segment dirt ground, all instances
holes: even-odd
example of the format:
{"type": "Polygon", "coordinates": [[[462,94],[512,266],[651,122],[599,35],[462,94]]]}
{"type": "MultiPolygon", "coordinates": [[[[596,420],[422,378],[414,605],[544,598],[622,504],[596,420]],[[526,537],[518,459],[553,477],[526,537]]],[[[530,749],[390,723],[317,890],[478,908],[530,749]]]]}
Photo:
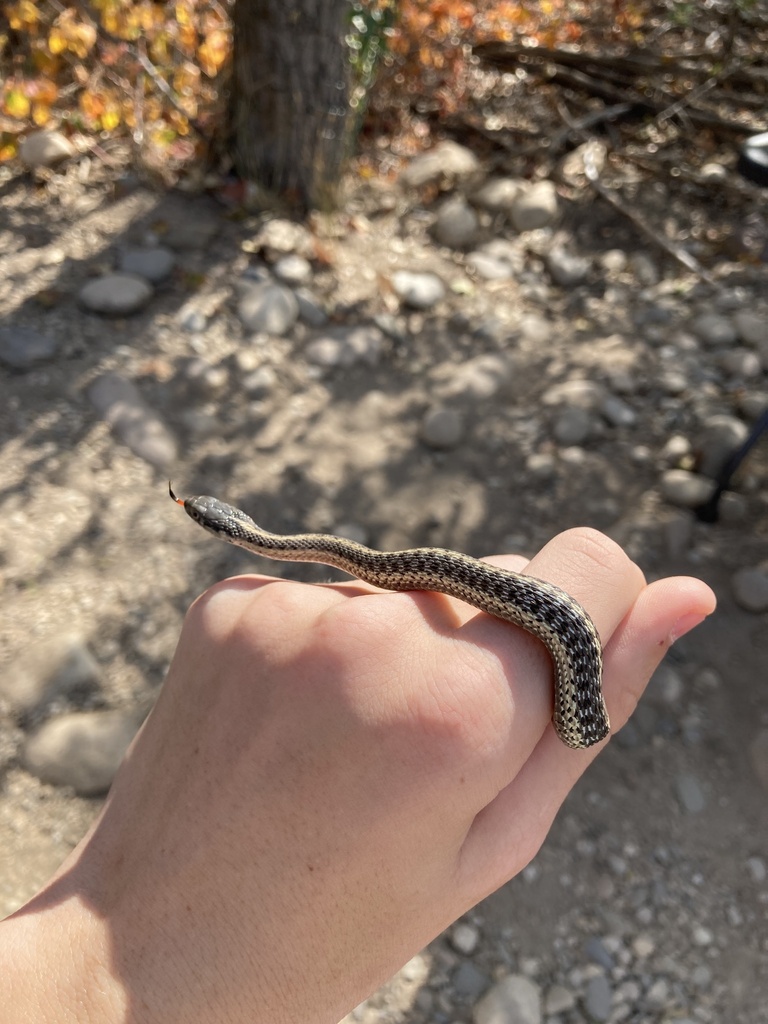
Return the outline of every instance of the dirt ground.
{"type": "MultiPolygon", "coordinates": [[[[468,952],[451,934],[439,938],[412,967],[352,1016],[357,1021],[468,1022],[484,988],[508,973],[526,975],[542,995],[546,1020],[768,1022],[768,814],[757,741],[768,726],[767,618],[739,607],[732,594],[733,576],[768,555],[768,460],[764,443],[738,478],[739,498],[727,520],[707,527],[664,500],[660,488],[670,437],[687,437],[693,459],[705,418],[735,411],[744,392],[766,392],[766,372],[744,382],[720,371],[719,352],[680,343],[697,314],[729,307],[659,254],[595,199],[564,202],[559,230],[600,268],[582,285],[565,289],[551,283],[535,245],[520,242],[523,273],[508,281],[485,281],[468,272],[463,253],[434,244],[428,232],[432,207],[390,185],[351,188],[343,215],[317,219],[311,289],[337,326],[379,323],[382,343],[377,357],[327,369],[307,359],[307,343],[318,332],[300,323],[283,336],[251,335],[237,318],[235,282],[261,260],[247,245],[262,225],[258,217],[235,218],[211,198],[115,189],[107,177],[73,168],[38,186],[29,178],[7,181],[0,192],[0,313],[3,325],[26,325],[56,340],[53,356],[21,372],[1,367],[0,448],[0,646],[6,672],[33,648],[64,635],[76,635],[98,665],[98,683],[85,692],[59,693],[24,718],[7,706],[0,720],[0,914],[8,913],[33,894],[86,830],[101,800],[42,782],[24,767],[24,743],[33,731],[64,712],[148,706],[161,684],[187,605],[207,585],[232,573],[254,570],[312,581],[331,578],[323,567],[259,563],[197,531],[167,497],[168,474],[181,494],[211,493],[237,504],[274,531],[350,531],[376,548],[439,545],[479,555],[510,550],[532,553],[557,532],[580,523],[595,526],[621,542],[651,578],[684,572],[705,578],[719,596],[716,616],[676,645],[629,728],[612,743],[571,795],[534,865],[466,917],[477,941],[468,952]],[[119,247],[151,237],[174,249],[177,267],[141,313],[120,319],[85,312],[76,299],[83,284],[113,266],[119,247]],[[130,450],[101,417],[87,395],[91,383],[108,371],[132,381],[179,446],[173,465],[153,466],[130,450]],[[614,425],[591,409],[588,434],[579,444],[557,439],[557,384],[586,378],[618,394],[635,414],[630,424],[614,425]],[[395,269],[434,271],[448,285],[445,299],[425,312],[403,309],[388,283],[395,269]],[[459,439],[442,449],[424,442],[424,420],[436,406],[459,412],[459,439]],[[625,265],[606,270],[603,253],[642,251],[658,269],[658,283],[644,286],[625,265]],[[480,356],[496,358],[497,382],[485,397],[466,384],[462,368],[480,356]],[[613,998],[608,1018],[589,999],[590,983],[605,976],[613,998]],[[678,394],[658,382],[670,366],[689,376],[678,394]],[[181,321],[192,306],[206,316],[205,331],[190,334],[181,321]],[[257,395],[241,386],[246,372],[273,370],[257,395]],[[560,1007],[551,991],[558,985],[573,996],[560,1007]]],[[[738,307],[765,312],[766,267],[732,264],[722,279],[738,307]]]]}

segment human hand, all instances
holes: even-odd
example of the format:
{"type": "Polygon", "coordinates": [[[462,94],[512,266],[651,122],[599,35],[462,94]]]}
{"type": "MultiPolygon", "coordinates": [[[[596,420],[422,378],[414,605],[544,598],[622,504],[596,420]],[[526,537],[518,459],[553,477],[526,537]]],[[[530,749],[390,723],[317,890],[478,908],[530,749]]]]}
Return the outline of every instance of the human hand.
{"type": "MultiPolygon", "coordinates": [[[[564,797],[601,747],[572,751],[559,742],[551,725],[552,671],[545,648],[523,631],[440,595],[383,593],[360,584],[320,587],[242,576],[211,588],[190,610],[161,697],[130,751],[96,826],[42,894],[8,922],[22,980],[33,953],[60,964],[58,991],[79,994],[71,1019],[99,1021],[334,1023],[454,919],[522,869],[537,852],[564,797]],[[72,951],[61,965],[61,933],[72,951]]],[[[588,609],[605,644],[604,691],[614,731],[623,725],[670,643],[712,611],[715,599],[705,584],[685,577],[645,584],[640,571],[614,543],[592,530],[574,530],[556,537],[529,564],[508,555],[492,561],[560,585],[588,609]]]]}

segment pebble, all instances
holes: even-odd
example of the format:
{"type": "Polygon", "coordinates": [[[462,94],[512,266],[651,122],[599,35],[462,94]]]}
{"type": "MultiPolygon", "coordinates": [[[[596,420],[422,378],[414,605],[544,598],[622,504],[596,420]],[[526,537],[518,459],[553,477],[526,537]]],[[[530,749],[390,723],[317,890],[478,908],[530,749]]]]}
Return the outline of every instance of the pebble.
{"type": "Polygon", "coordinates": [[[600,1022],[607,1021],[611,1015],[612,1005],[612,991],[607,978],[602,974],[590,979],[587,985],[584,1001],[584,1008],[589,1018],[593,1021],[600,1022]]]}
{"type": "Polygon", "coordinates": [[[704,947],[711,945],[714,941],[714,936],[711,930],[702,925],[698,925],[694,927],[691,938],[695,946],[704,947]]]}
{"type": "Polygon", "coordinates": [[[645,994],[644,1002],[647,1008],[652,1011],[657,1011],[663,1009],[668,1003],[670,994],[668,981],[663,978],[657,978],[651,985],[645,994]]]}
{"type": "Polygon", "coordinates": [[[44,705],[59,695],[69,694],[75,691],[85,692],[96,690],[100,680],[99,668],[81,636],[66,634],[29,647],[16,661],[7,666],[0,676],[0,697],[7,701],[16,714],[27,714],[44,705]]]}
{"type": "Polygon", "coordinates": [[[541,995],[538,985],[523,975],[510,975],[495,984],[476,1004],[473,1010],[473,1024],[540,1024],[542,1018],[541,995]]]}
{"type": "Polygon", "coordinates": [[[577,407],[563,409],[557,416],[553,425],[553,434],[556,440],[560,445],[567,446],[581,445],[591,435],[593,425],[591,416],[585,409],[577,407]]]}
{"type": "Polygon", "coordinates": [[[134,274],[120,273],[112,273],[93,280],[82,287],[78,297],[80,302],[87,310],[104,315],[117,316],[131,315],[143,309],[153,296],[153,288],[145,279],[134,274]]]}
{"type": "Polygon", "coordinates": [[[690,814],[697,814],[703,811],[707,803],[705,794],[699,781],[693,774],[685,772],[677,776],[675,780],[675,789],[677,797],[683,809],[690,814]]]}
{"type": "Polygon", "coordinates": [[[501,356],[488,353],[455,365],[452,361],[449,366],[449,377],[440,393],[452,397],[464,397],[481,400],[493,397],[508,378],[510,370],[508,362],[501,356]]]}
{"type": "Polygon", "coordinates": [[[328,320],[328,315],[317,298],[305,288],[298,288],[294,293],[298,303],[299,311],[299,319],[310,327],[318,328],[324,326],[328,320]]]}
{"type": "Polygon", "coordinates": [[[251,399],[264,397],[274,390],[277,380],[277,375],[274,369],[270,366],[261,366],[244,376],[241,381],[241,386],[251,399]]]}
{"type": "Polygon", "coordinates": [[[587,258],[572,254],[562,248],[554,248],[547,254],[546,261],[547,268],[555,284],[563,288],[573,288],[584,282],[588,276],[591,268],[591,261],[587,258]]]}
{"type": "Polygon", "coordinates": [[[759,348],[765,346],[768,341],[768,318],[759,316],[747,310],[740,310],[734,314],[733,320],[738,337],[744,344],[759,348]]]}
{"type": "Polygon", "coordinates": [[[452,929],[450,935],[451,944],[456,951],[464,955],[469,956],[476,950],[480,939],[480,933],[478,927],[466,922],[458,922],[452,929]]]}
{"type": "Polygon", "coordinates": [[[158,283],[169,277],[175,265],[175,254],[169,249],[160,246],[147,248],[141,247],[124,249],[120,254],[119,261],[119,268],[122,272],[139,276],[153,283],[158,283]]]}
{"type": "Polygon", "coordinates": [[[476,237],[479,225],[477,214],[462,196],[457,195],[450,198],[442,205],[437,215],[433,230],[435,237],[439,244],[454,248],[461,249],[470,245],[476,237]]]}
{"type": "Polygon", "coordinates": [[[305,285],[312,279],[312,266],[306,258],[296,253],[290,253],[278,259],[272,268],[275,277],[284,284],[290,286],[298,286],[305,285]]]}
{"type": "Polygon", "coordinates": [[[765,861],[760,857],[754,856],[747,859],[747,867],[754,882],[760,883],[764,882],[768,876],[768,870],[765,861]]]}
{"type": "Polygon", "coordinates": [[[615,427],[631,427],[637,422],[637,415],[632,407],[616,396],[612,395],[607,395],[603,400],[600,406],[600,411],[604,419],[610,424],[615,427]]]}
{"type": "Polygon", "coordinates": [[[722,469],[728,459],[749,435],[750,429],[745,423],[734,416],[712,416],[703,422],[696,445],[701,453],[698,469],[702,476],[709,476],[715,479],[722,469]]]}
{"type": "Polygon", "coordinates": [[[733,344],[737,339],[736,329],[731,319],[715,313],[708,313],[695,318],[691,326],[692,331],[701,342],[710,348],[726,347],[733,344]]]}
{"type": "Polygon", "coordinates": [[[576,997],[571,990],[562,985],[556,984],[549,988],[546,994],[544,1002],[544,1011],[547,1016],[559,1014],[567,1012],[573,1009],[576,1004],[576,997]]]}
{"type": "Polygon", "coordinates": [[[712,983],[712,970],[705,964],[698,964],[691,973],[690,979],[693,987],[699,990],[706,990],[710,988],[712,983]]]}
{"type": "Polygon", "coordinates": [[[757,354],[749,349],[739,347],[729,349],[719,355],[718,364],[727,377],[743,380],[750,380],[759,376],[762,372],[762,365],[761,360],[757,354]]]}
{"type": "Polygon", "coordinates": [[[430,309],[445,297],[445,286],[437,275],[430,273],[418,273],[406,271],[397,271],[392,276],[391,281],[394,291],[404,304],[414,309],[425,310],[430,309]]]}
{"type": "Polygon", "coordinates": [[[609,971],[613,969],[614,965],[614,958],[609,952],[600,938],[593,936],[585,942],[584,951],[585,955],[588,959],[609,971]]]}
{"type": "Polygon", "coordinates": [[[237,307],[237,315],[246,329],[253,332],[262,332],[277,336],[284,336],[296,322],[299,312],[299,303],[291,290],[280,285],[269,283],[255,283],[244,281],[237,307]]]}
{"type": "Polygon", "coordinates": [[[602,387],[594,381],[583,379],[573,379],[553,385],[544,392],[541,399],[542,404],[546,406],[563,405],[578,407],[587,410],[595,410],[603,398],[604,392],[602,387]]]}
{"type": "Polygon", "coordinates": [[[136,455],[158,468],[165,470],[177,460],[177,448],[175,440],[160,418],[144,401],[134,384],[114,373],[107,373],[96,379],[88,391],[89,398],[101,415],[110,425],[115,433],[136,455]]]}
{"type": "Polygon", "coordinates": [[[305,349],[305,355],[308,361],[315,365],[328,369],[351,366],[358,363],[363,363],[369,366],[375,366],[379,359],[383,344],[383,335],[379,328],[371,324],[345,326],[329,328],[309,341],[305,349]]]}
{"type": "Polygon", "coordinates": [[[647,253],[642,251],[631,254],[628,260],[629,267],[638,282],[642,287],[647,288],[651,287],[657,284],[660,279],[660,272],[657,262],[647,253]]]}
{"type": "Polygon", "coordinates": [[[432,150],[414,157],[400,175],[400,180],[406,187],[417,188],[443,180],[456,181],[464,179],[475,173],[480,165],[478,159],[472,151],[450,140],[439,143],[432,150]]]}
{"type": "Polygon", "coordinates": [[[661,477],[660,483],[662,496],[671,504],[685,508],[695,508],[707,501],[713,494],[715,486],[714,482],[706,477],[700,476],[683,469],[671,469],[664,472],[661,477]]]}
{"type": "Polygon", "coordinates": [[[192,334],[197,334],[201,333],[206,329],[208,322],[207,318],[201,310],[194,308],[190,308],[182,311],[179,316],[179,323],[182,329],[192,334]]]}
{"type": "Polygon", "coordinates": [[[731,580],[731,586],[734,599],[740,608],[753,613],[761,613],[768,610],[768,567],[746,567],[736,571],[731,580]]]}
{"type": "Polygon", "coordinates": [[[670,663],[663,662],[655,671],[648,685],[646,692],[646,698],[654,703],[679,708],[683,697],[684,685],[681,675],[670,663]]]}
{"type": "Polygon", "coordinates": [[[551,181],[544,180],[522,188],[512,203],[511,212],[511,218],[515,228],[520,232],[530,231],[547,227],[554,223],[558,215],[558,206],[557,193],[554,185],[551,181]]]}
{"type": "Polygon", "coordinates": [[[526,183],[520,179],[508,178],[491,178],[472,194],[471,199],[472,203],[478,207],[492,213],[501,213],[510,211],[520,191],[526,187],[526,183]]]}
{"type": "Polygon", "coordinates": [[[19,157],[24,164],[29,167],[35,167],[44,166],[51,167],[73,156],[76,151],[74,147],[64,135],[57,131],[48,129],[42,129],[24,136],[19,145],[19,157]]]}
{"type": "Polygon", "coordinates": [[[420,434],[422,441],[430,447],[437,450],[448,450],[457,447],[463,439],[464,433],[464,422],[462,417],[456,410],[446,407],[435,407],[427,412],[422,420],[420,434]]]}
{"type": "Polygon", "coordinates": [[[39,363],[51,359],[57,352],[59,348],[59,343],[49,336],[41,333],[32,328],[12,324],[0,329],[0,361],[12,369],[23,371],[29,369],[39,363]]]}
{"type": "Polygon", "coordinates": [[[464,961],[458,967],[452,977],[452,984],[455,992],[469,1001],[475,1001],[486,991],[491,983],[491,979],[470,961],[464,961]]]}
{"type": "Polygon", "coordinates": [[[513,268],[510,263],[502,258],[482,250],[478,250],[467,256],[467,266],[483,280],[507,280],[513,276],[513,268]]]}
{"type": "Polygon", "coordinates": [[[648,934],[640,934],[633,939],[632,944],[632,952],[637,959],[646,959],[653,954],[656,948],[654,940],[648,934]]]}
{"type": "Polygon", "coordinates": [[[71,787],[81,796],[97,796],[107,791],[128,747],[141,723],[141,716],[135,712],[113,711],[67,713],[45,723],[28,738],[21,753],[25,768],[42,781],[54,785],[71,787]]]}

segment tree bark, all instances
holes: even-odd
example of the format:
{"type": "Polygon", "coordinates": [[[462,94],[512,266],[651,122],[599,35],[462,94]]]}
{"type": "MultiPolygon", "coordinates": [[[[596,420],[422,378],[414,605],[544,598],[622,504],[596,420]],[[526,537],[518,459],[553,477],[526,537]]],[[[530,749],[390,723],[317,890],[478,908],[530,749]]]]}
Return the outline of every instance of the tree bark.
{"type": "Polygon", "coordinates": [[[236,0],[232,14],[234,33],[232,91],[230,101],[230,122],[235,169],[242,178],[258,183],[270,195],[302,211],[331,206],[347,149],[347,129],[349,109],[349,67],[343,39],[349,7],[348,0],[236,0]]]}

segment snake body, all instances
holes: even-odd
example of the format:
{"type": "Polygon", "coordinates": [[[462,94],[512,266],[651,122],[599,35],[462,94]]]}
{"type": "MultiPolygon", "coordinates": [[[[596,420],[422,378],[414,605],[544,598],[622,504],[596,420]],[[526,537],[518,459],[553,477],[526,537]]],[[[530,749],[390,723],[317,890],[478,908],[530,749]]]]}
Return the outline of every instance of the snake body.
{"type": "Polygon", "coordinates": [[[336,567],[365,582],[392,591],[433,591],[457,598],[489,614],[523,628],[546,645],[553,660],[555,676],[554,727],[561,740],[571,748],[586,748],[602,740],[609,733],[609,722],[602,694],[602,649],[597,631],[587,612],[563,590],[543,580],[482,562],[464,554],[434,547],[392,552],[378,552],[354,541],[326,534],[277,535],[261,529],[246,513],[209,495],[178,499],[169,486],[170,495],[192,519],[217,536],[252,553],[279,560],[317,562],[336,567]]]}

